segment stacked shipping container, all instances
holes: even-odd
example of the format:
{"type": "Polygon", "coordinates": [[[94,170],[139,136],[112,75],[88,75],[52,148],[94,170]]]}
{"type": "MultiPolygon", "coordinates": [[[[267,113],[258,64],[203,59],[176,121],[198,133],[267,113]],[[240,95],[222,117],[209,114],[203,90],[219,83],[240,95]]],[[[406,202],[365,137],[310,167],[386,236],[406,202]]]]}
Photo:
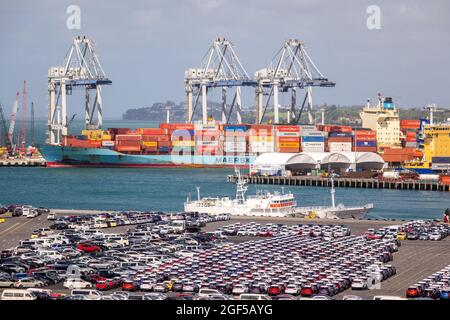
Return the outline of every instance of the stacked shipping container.
{"type": "Polygon", "coordinates": [[[259,153],[274,152],[275,148],[274,144],[273,127],[272,125],[251,125],[247,135],[249,140],[249,152],[255,153],[259,153]]]}
{"type": "Polygon", "coordinates": [[[280,125],[276,127],[275,135],[276,137],[276,151],[283,153],[296,153],[301,151],[300,142],[300,127],[293,125],[280,125]]]}
{"type": "Polygon", "coordinates": [[[402,142],[402,146],[407,147],[414,148],[418,147],[418,132],[420,128],[421,125],[420,120],[401,120],[400,123],[400,128],[404,136],[404,140],[402,142]]]}
{"type": "Polygon", "coordinates": [[[243,154],[247,153],[247,129],[248,129],[247,125],[223,125],[222,129],[224,137],[223,140],[223,148],[224,154],[229,155],[236,155],[243,154]]]}
{"type": "Polygon", "coordinates": [[[375,131],[368,129],[355,129],[354,134],[354,151],[361,152],[377,152],[377,136],[375,131]]]}
{"type": "Polygon", "coordinates": [[[325,152],[325,133],[322,131],[318,131],[315,126],[305,125],[300,126],[301,143],[301,147],[304,152],[325,152]]]}

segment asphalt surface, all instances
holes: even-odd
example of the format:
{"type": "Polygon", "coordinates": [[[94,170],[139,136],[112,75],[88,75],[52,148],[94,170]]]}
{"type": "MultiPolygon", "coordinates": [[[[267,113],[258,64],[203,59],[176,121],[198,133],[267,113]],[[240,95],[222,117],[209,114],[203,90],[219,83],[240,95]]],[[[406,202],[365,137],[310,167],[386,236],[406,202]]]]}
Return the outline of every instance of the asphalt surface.
{"type": "MultiPolygon", "coordinates": [[[[398,274],[381,283],[381,289],[358,291],[349,289],[336,296],[337,300],[344,295],[354,294],[369,299],[376,295],[391,295],[404,297],[407,287],[417,282],[450,264],[450,237],[439,241],[404,240],[398,252],[394,253],[394,260],[389,263],[396,267],[398,274]]],[[[369,228],[379,228],[384,226],[405,223],[401,221],[350,220],[313,220],[297,218],[273,218],[275,219],[248,217],[241,217],[226,221],[209,223],[203,231],[212,231],[221,226],[237,222],[246,223],[253,221],[263,224],[269,223],[296,224],[302,223],[325,224],[342,224],[348,226],[353,234],[360,235],[369,228]]],[[[53,222],[47,220],[45,215],[30,219],[23,217],[12,217],[8,215],[1,215],[0,218],[5,218],[5,222],[0,224],[0,251],[18,245],[19,241],[30,237],[32,232],[38,228],[50,226],[53,222]]],[[[105,229],[106,232],[117,233],[126,231],[131,226],[105,229]]],[[[237,242],[247,241],[255,238],[249,237],[230,237],[230,241],[237,242]]],[[[67,289],[63,288],[61,283],[50,288],[57,292],[69,293],[67,289]]],[[[62,211],[56,210],[57,215],[71,215],[76,211],[66,210],[62,211]]],[[[77,211],[80,215],[86,212],[77,211]]]]}

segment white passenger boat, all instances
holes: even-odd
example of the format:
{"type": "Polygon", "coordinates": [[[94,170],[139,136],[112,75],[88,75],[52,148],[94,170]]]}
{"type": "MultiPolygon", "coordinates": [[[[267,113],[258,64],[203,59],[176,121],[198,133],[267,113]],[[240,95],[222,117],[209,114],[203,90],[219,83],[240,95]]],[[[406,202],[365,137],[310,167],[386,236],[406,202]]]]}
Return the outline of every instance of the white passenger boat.
{"type": "Polygon", "coordinates": [[[229,214],[237,216],[257,216],[278,217],[293,216],[295,211],[296,202],[292,193],[282,193],[276,192],[272,193],[266,192],[246,197],[245,193],[247,190],[246,182],[242,177],[239,170],[236,170],[237,177],[236,184],[236,198],[232,199],[229,197],[212,197],[200,198],[200,190],[197,186],[197,200],[191,201],[189,197],[184,204],[184,212],[195,212],[204,213],[212,215],[223,214],[229,214]]]}
{"type": "Polygon", "coordinates": [[[282,217],[297,216],[313,218],[330,219],[358,219],[365,218],[368,212],[373,208],[373,204],[368,204],[361,206],[347,207],[342,204],[335,205],[335,194],[334,181],[332,177],[331,198],[332,206],[324,206],[298,207],[293,193],[276,192],[272,193],[268,192],[262,193],[258,193],[253,196],[244,196],[247,190],[246,181],[242,177],[239,170],[236,169],[236,198],[232,199],[229,197],[200,197],[200,190],[197,186],[197,200],[191,200],[189,196],[184,204],[184,212],[195,212],[204,213],[212,215],[223,214],[230,214],[234,216],[282,217]]]}

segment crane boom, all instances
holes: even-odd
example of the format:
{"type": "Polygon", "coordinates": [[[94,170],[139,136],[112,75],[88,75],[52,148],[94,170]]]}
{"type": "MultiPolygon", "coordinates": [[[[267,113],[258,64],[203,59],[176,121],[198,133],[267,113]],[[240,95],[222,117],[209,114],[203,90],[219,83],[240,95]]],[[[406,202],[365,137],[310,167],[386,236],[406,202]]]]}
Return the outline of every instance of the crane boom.
{"type": "Polygon", "coordinates": [[[17,92],[16,95],[16,99],[12,110],[10,123],[8,133],[8,137],[10,142],[11,142],[12,147],[12,151],[13,153],[15,148],[14,144],[14,140],[13,138],[16,120],[18,109],[19,92],[17,92]]]}
{"type": "Polygon", "coordinates": [[[21,148],[22,152],[26,152],[26,110],[27,112],[26,103],[26,82],[24,79],[23,83],[22,102],[22,123],[21,142],[21,148]]]}

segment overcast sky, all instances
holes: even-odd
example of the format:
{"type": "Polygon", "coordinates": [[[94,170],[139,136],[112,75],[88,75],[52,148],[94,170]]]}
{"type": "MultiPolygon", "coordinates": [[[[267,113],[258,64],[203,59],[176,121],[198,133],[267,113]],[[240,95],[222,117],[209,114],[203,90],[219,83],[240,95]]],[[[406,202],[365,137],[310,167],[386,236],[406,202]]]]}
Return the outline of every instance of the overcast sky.
{"type": "MultiPolygon", "coordinates": [[[[157,101],[173,100],[180,101],[184,98],[184,69],[198,66],[212,40],[218,37],[225,37],[233,41],[237,54],[250,76],[257,70],[267,66],[287,38],[297,38],[305,42],[309,54],[322,73],[337,84],[335,88],[317,88],[314,93],[314,103],[322,103],[346,105],[364,103],[367,97],[375,98],[378,92],[394,97],[400,107],[423,106],[432,102],[445,107],[450,106],[449,58],[450,48],[450,2],[445,0],[426,1],[338,0],[253,0],[176,0],[116,1],[109,0],[33,1],[0,0],[0,98],[8,114],[17,90],[21,90],[22,80],[28,81],[28,101],[35,101],[37,117],[45,117],[47,108],[47,69],[61,64],[72,38],[79,34],[89,35],[95,41],[98,55],[106,73],[113,80],[113,86],[104,89],[104,117],[118,117],[129,107],[147,106],[157,101]],[[81,30],[70,30],[66,27],[67,7],[73,3],[81,8],[81,30]],[[369,30],[366,25],[368,5],[377,4],[381,10],[381,30],[369,30]]],[[[82,111],[81,101],[72,101],[70,114],[82,111]]],[[[243,104],[253,104],[249,93],[243,104]]],[[[254,92],[251,88],[242,91],[254,92]]]]}

